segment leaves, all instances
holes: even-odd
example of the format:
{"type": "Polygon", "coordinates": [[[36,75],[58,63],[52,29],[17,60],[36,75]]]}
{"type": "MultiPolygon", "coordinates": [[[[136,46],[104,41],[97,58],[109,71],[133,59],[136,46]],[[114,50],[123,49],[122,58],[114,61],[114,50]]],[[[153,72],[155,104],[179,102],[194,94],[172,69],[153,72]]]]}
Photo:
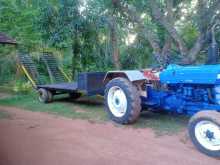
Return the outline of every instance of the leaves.
{"type": "MultiPolygon", "coordinates": [[[[122,69],[145,68],[156,64],[154,56],[155,52],[163,57],[163,52],[169,52],[172,61],[181,57],[181,52],[180,47],[182,43],[186,49],[187,55],[192,56],[195,62],[204,62],[196,59],[198,58],[203,60],[207,57],[204,51],[209,43],[210,29],[218,18],[220,5],[219,0],[198,0],[200,1],[190,0],[110,0],[0,0],[0,31],[3,32],[16,39],[19,44],[19,50],[25,50],[32,54],[40,54],[44,51],[52,51],[61,60],[66,71],[70,72],[91,71],[106,71],[114,68],[114,65],[119,59],[113,60],[113,49],[118,47],[119,57],[122,69]],[[112,47],[112,36],[117,39],[117,44],[112,47]],[[116,36],[113,36],[112,25],[112,18],[114,18],[114,28],[116,36]],[[171,38],[170,43],[167,45],[167,38],[171,38]],[[156,8],[152,8],[152,3],[156,4],[156,8]],[[116,6],[120,4],[122,8],[116,6]],[[163,51],[165,48],[170,50],[163,51]]],[[[15,50],[9,47],[0,47],[0,77],[8,70],[7,74],[14,76],[16,67],[11,65],[10,61],[15,55],[15,50]],[[4,66],[8,65],[9,69],[4,66]]],[[[219,40],[219,34],[216,39],[219,40]]]]}

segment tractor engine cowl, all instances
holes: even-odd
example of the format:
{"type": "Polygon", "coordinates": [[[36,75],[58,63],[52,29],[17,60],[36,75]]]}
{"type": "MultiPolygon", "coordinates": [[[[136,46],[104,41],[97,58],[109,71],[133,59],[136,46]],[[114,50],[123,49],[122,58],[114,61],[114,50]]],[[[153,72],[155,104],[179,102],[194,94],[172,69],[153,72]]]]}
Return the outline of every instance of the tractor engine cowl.
{"type": "Polygon", "coordinates": [[[214,91],[213,91],[216,104],[220,105],[220,85],[216,85],[214,88],[214,91]]]}

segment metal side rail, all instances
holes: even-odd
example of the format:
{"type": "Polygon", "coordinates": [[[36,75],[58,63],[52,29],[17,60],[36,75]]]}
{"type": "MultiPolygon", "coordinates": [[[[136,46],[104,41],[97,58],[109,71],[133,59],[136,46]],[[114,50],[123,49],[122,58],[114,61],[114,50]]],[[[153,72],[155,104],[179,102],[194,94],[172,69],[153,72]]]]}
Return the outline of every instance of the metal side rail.
{"type": "Polygon", "coordinates": [[[59,66],[57,61],[55,57],[52,54],[48,53],[44,53],[41,57],[41,59],[45,64],[47,67],[47,69],[49,73],[50,78],[52,82],[57,83],[70,82],[71,80],[59,66]]]}
{"type": "Polygon", "coordinates": [[[31,82],[33,87],[36,88],[37,88],[37,85],[42,85],[44,81],[42,80],[40,75],[35,64],[31,58],[28,54],[19,54],[18,56],[17,54],[18,64],[19,66],[26,76],[30,82],[31,82]]]}

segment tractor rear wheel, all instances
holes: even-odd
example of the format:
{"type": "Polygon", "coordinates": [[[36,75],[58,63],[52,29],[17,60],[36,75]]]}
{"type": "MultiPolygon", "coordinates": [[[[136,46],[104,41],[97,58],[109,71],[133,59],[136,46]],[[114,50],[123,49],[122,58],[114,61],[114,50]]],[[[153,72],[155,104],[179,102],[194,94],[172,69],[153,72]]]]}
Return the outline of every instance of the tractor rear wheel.
{"type": "Polygon", "coordinates": [[[107,112],[110,118],[114,121],[121,124],[129,124],[135,122],[139,116],[139,115],[141,111],[141,101],[139,93],[136,87],[128,80],[124,78],[116,78],[112,80],[106,85],[105,94],[105,109],[107,112]]]}
{"type": "Polygon", "coordinates": [[[202,111],[200,112],[199,112],[192,117],[189,122],[188,129],[190,137],[193,143],[198,150],[207,155],[213,157],[220,157],[220,113],[216,111],[202,111]]]}
{"type": "Polygon", "coordinates": [[[52,93],[48,90],[41,88],[38,90],[39,97],[39,101],[43,103],[48,103],[52,101],[53,97],[52,93]]]}

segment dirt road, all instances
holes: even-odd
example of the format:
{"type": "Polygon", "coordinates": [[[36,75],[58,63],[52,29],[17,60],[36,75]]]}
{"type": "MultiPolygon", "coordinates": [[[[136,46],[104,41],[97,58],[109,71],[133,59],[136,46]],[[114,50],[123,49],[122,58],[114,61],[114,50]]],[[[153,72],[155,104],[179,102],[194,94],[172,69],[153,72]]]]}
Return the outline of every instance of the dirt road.
{"type": "Polygon", "coordinates": [[[220,160],[210,158],[200,153],[195,149],[186,135],[186,132],[173,136],[163,136],[157,137],[151,129],[135,129],[131,127],[122,127],[116,126],[111,123],[103,124],[93,123],[83,120],[73,120],[44,113],[32,112],[6,107],[0,107],[0,111],[5,111],[11,114],[9,119],[0,119],[0,165],[86,165],[143,165],[212,165],[216,165],[220,163],[220,160]]]}

